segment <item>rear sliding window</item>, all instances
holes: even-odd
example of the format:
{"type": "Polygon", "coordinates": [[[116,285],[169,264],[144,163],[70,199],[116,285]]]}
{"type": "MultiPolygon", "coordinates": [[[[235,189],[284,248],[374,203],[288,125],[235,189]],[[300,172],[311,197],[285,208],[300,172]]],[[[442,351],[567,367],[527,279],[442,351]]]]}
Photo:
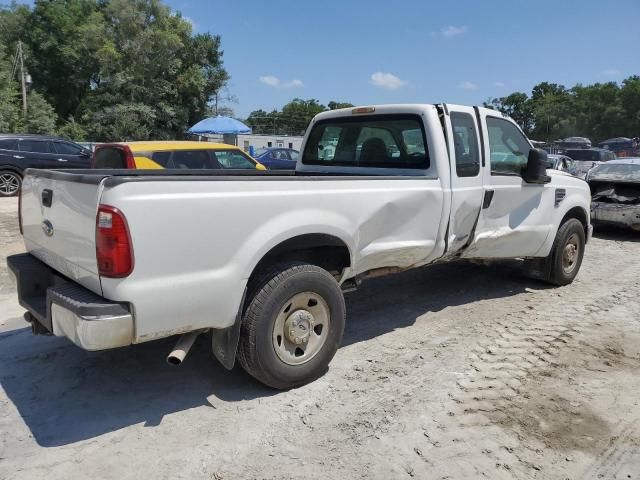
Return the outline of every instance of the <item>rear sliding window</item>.
{"type": "Polygon", "coordinates": [[[109,147],[99,148],[95,151],[94,158],[94,168],[101,169],[108,169],[112,168],[119,169],[124,169],[127,167],[125,153],[123,150],[109,147]]]}
{"type": "Polygon", "coordinates": [[[430,164],[423,126],[419,116],[415,115],[379,115],[381,116],[351,117],[329,119],[316,123],[310,133],[302,158],[302,164],[313,165],[391,168],[404,168],[427,169],[430,164]]]}

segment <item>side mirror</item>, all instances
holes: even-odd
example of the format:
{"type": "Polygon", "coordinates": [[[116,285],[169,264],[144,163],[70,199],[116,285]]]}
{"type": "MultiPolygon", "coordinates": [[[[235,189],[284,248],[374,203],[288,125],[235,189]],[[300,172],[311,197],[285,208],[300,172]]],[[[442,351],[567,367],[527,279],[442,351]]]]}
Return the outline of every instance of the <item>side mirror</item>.
{"type": "Polygon", "coordinates": [[[546,174],[546,170],[548,163],[548,156],[545,150],[538,148],[532,148],[529,152],[527,165],[523,172],[523,179],[528,183],[533,183],[540,184],[549,183],[552,179],[546,174]]]}

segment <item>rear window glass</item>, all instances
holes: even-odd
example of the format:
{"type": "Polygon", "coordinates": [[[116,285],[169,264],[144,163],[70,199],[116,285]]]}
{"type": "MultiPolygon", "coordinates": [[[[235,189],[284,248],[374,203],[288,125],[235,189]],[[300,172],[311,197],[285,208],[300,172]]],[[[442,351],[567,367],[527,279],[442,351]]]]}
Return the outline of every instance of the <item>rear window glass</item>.
{"type": "Polygon", "coordinates": [[[122,149],[106,147],[104,148],[98,148],[94,155],[94,168],[103,169],[115,168],[116,169],[122,169],[126,168],[126,158],[125,153],[122,149]]]}
{"type": "Polygon", "coordinates": [[[415,115],[386,115],[384,116],[350,117],[332,119],[318,122],[311,131],[303,155],[302,163],[314,165],[391,168],[407,168],[426,169],[430,166],[424,131],[419,117],[415,115]]]}

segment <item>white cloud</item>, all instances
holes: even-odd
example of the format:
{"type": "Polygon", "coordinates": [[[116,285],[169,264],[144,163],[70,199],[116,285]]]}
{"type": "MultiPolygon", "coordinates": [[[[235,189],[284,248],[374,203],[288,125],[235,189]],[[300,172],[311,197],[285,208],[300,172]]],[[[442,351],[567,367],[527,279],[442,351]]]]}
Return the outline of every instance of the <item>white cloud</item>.
{"type": "Polygon", "coordinates": [[[441,32],[443,36],[448,38],[451,37],[455,36],[462,35],[468,32],[468,28],[465,26],[448,26],[441,29],[441,32]]]}
{"type": "Polygon", "coordinates": [[[405,86],[409,83],[403,80],[396,76],[390,73],[376,72],[371,75],[370,79],[370,83],[377,87],[384,88],[390,90],[395,90],[405,86]]]}
{"type": "Polygon", "coordinates": [[[494,83],[494,86],[500,88],[504,87],[505,85],[506,84],[500,81],[498,81],[494,83]]]}
{"type": "Polygon", "coordinates": [[[608,69],[602,70],[601,73],[602,75],[611,77],[619,75],[621,73],[620,70],[612,68],[610,68],[608,69]]]}
{"type": "Polygon", "coordinates": [[[274,88],[297,88],[305,86],[302,81],[298,79],[294,79],[290,81],[284,82],[279,79],[279,78],[272,75],[265,76],[260,76],[259,81],[264,84],[274,88]]]}
{"type": "Polygon", "coordinates": [[[474,90],[478,88],[478,85],[470,81],[463,81],[458,85],[458,89],[459,88],[467,90],[474,90]]]}

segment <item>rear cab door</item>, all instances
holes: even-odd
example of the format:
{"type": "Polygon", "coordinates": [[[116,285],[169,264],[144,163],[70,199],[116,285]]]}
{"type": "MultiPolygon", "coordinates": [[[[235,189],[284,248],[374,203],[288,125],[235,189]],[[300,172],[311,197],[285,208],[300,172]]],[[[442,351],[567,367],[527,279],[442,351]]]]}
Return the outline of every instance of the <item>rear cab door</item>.
{"type": "Polygon", "coordinates": [[[475,108],[448,104],[443,106],[444,120],[443,124],[450,151],[451,171],[451,207],[450,211],[447,247],[447,254],[456,253],[469,244],[479,216],[484,194],[482,155],[478,123],[475,108]]]}
{"type": "Polygon", "coordinates": [[[485,190],[473,240],[462,256],[472,258],[505,258],[538,256],[548,237],[553,231],[553,213],[555,198],[555,188],[550,184],[537,184],[524,182],[522,173],[527,164],[529,152],[532,146],[520,128],[509,118],[496,111],[477,107],[482,135],[485,161],[483,184],[485,190]]]}

